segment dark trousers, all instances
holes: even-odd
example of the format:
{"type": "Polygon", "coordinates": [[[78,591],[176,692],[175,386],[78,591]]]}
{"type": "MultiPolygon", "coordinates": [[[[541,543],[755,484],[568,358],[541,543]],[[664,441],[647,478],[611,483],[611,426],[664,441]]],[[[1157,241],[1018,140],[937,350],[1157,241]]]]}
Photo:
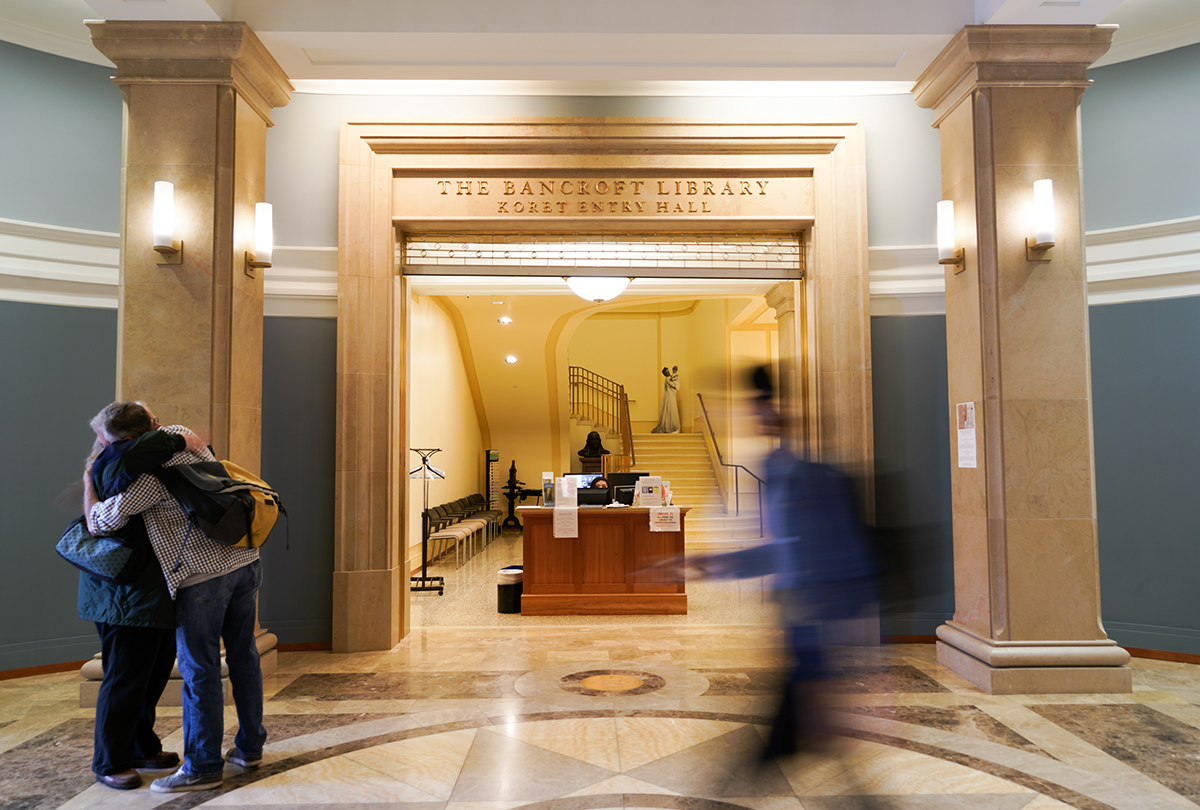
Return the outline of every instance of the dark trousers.
{"type": "Polygon", "coordinates": [[[152,757],[163,749],[154,729],[156,706],[170,676],[176,655],[175,630],[120,626],[95,622],[102,644],[104,675],[97,699],[93,769],[98,776],[119,773],[133,768],[132,760],[152,757]]]}

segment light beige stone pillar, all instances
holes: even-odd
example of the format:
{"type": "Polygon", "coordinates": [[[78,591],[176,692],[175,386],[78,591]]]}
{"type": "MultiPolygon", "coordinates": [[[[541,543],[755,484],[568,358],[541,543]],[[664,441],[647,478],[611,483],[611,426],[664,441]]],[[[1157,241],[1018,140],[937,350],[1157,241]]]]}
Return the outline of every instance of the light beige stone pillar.
{"type": "Polygon", "coordinates": [[[263,272],[247,273],[244,253],[252,249],[254,203],[264,201],[265,136],[271,108],[287,104],[292,88],[281,68],[245,23],[106,21],[88,23],[95,47],[118,66],[115,80],[124,97],[117,397],[145,400],[166,421],[185,424],[208,436],[217,454],[258,472],[260,462],[263,272]],[[179,264],[162,264],[152,247],[151,214],[154,181],[175,183],[176,238],[184,243],[179,264]]]}
{"type": "Polygon", "coordinates": [[[1129,654],[1107,638],[1100,619],[1086,290],[1081,207],[1079,100],[1088,83],[1086,68],[1109,48],[1112,28],[1087,26],[974,26],[963,29],[924,73],[914,90],[918,105],[934,109],[941,137],[943,196],[955,202],[957,241],[965,250],[965,266],[959,274],[947,265],[946,291],[956,608],[954,619],[938,629],[938,661],[990,693],[1130,692],[1129,654]],[[1042,258],[1027,255],[1025,239],[1033,234],[1031,212],[1034,180],[1052,178],[1057,212],[1055,245],[1042,258]],[[960,467],[955,407],[975,402],[978,466],[960,467]]]}
{"type": "Polygon", "coordinates": [[[796,286],[795,281],[783,281],[766,292],[765,301],[775,312],[778,330],[779,364],[778,398],[785,423],[783,440],[796,451],[801,453],[806,449],[804,433],[804,414],[805,404],[799,384],[802,359],[799,338],[796,286]]]}

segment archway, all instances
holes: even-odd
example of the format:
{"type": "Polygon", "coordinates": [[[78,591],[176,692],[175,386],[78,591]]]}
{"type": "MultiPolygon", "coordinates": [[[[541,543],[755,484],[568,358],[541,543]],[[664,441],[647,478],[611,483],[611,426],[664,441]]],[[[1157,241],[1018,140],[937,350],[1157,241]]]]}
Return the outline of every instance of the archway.
{"type": "MultiPolygon", "coordinates": [[[[815,455],[869,472],[873,461],[867,266],[865,167],[861,124],[745,125],[622,120],[542,120],[538,121],[459,124],[343,123],[339,220],[338,392],[333,645],[336,652],[391,648],[408,632],[408,564],[400,540],[407,517],[407,387],[412,345],[407,335],[409,297],[400,268],[397,234],[406,231],[669,232],[807,231],[805,284],[779,285],[769,302],[779,317],[784,406],[800,417],[797,431],[815,455]]],[[[863,475],[865,503],[871,503],[871,476],[863,475]]]]}

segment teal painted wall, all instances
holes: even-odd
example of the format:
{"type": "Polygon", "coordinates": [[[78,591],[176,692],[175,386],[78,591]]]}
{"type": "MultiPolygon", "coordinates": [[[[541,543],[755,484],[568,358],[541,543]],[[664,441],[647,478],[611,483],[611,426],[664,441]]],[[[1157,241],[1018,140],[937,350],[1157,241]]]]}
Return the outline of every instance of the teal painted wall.
{"type": "Polygon", "coordinates": [[[882,630],[885,635],[933,635],[937,626],[954,615],[953,585],[947,356],[945,316],[879,317],[871,318],[874,436],[876,460],[876,524],[883,571],[882,630]]]}
{"type": "Polygon", "coordinates": [[[1200,432],[1194,424],[1200,402],[1200,297],[1091,307],[1092,380],[1102,609],[1107,631],[1118,643],[1136,647],[1200,654],[1200,601],[1197,597],[1197,581],[1200,576],[1200,432]]]}
{"type": "Polygon", "coordinates": [[[1200,215],[1200,98],[1200,43],[1163,53],[1088,71],[1094,83],[1083,95],[1081,106],[1083,141],[1085,228],[1090,231],[1200,215]]]}
{"type": "Polygon", "coordinates": [[[336,371],[336,321],[332,319],[270,318],[264,319],[263,378],[262,476],[280,493],[289,518],[277,528],[262,552],[264,579],[260,596],[260,622],[284,642],[327,642],[332,640],[332,593],[334,506],[336,371]]]}
{"type": "Polygon", "coordinates": [[[114,69],[77,62],[0,41],[0,217],[76,228],[114,232],[119,229],[120,202],[122,102],[120,91],[109,79],[114,69]]]}
{"type": "Polygon", "coordinates": [[[0,420],[8,427],[0,438],[0,541],[5,561],[0,567],[0,614],[9,619],[0,623],[0,670],[90,658],[100,649],[94,626],[77,618],[77,571],[57,555],[53,547],[70,521],[83,512],[81,499],[69,513],[54,507],[54,501],[65,489],[82,478],[83,465],[95,439],[87,421],[112,400],[115,387],[117,318],[114,310],[83,309],[0,301],[0,420]]]}

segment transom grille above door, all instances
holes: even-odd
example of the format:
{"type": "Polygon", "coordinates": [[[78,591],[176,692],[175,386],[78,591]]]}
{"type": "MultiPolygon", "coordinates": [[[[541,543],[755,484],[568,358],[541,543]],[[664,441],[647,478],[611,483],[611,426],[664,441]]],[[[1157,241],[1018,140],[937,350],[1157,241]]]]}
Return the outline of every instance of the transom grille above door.
{"type": "Polygon", "coordinates": [[[623,275],[801,279],[806,260],[802,233],[765,234],[533,234],[405,233],[397,245],[397,263],[405,274],[466,275],[623,275]]]}

